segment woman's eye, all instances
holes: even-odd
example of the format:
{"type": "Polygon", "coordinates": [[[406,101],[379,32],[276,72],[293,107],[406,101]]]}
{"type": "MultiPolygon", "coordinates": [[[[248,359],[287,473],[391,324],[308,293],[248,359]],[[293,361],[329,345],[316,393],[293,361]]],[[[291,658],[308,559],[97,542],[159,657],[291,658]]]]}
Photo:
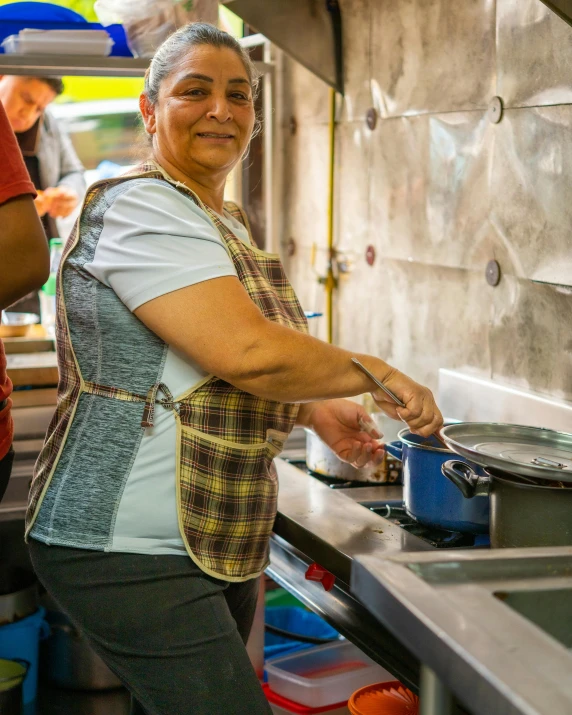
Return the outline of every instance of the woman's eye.
{"type": "Polygon", "coordinates": [[[234,99],[236,99],[244,101],[248,101],[249,97],[246,95],[240,92],[236,92],[231,95],[234,99]]]}
{"type": "Polygon", "coordinates": [[[186,94],[192,96],[201,96],[205,95],[205,91],[202,89],[196,88],[188,91],[186,94]]]}

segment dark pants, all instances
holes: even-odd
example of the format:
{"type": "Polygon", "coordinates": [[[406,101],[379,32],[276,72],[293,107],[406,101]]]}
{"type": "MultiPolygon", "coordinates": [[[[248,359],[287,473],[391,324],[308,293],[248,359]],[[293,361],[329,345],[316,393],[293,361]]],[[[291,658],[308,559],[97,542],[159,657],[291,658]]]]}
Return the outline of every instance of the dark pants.
{"type": "Polygon", "coordinates": [[[130,691],[134,700],[132,714],[154,715],[269,715],[271,712],[244,646],[253,621],[258,589],[258,579],[232,584],[206,576],[187,556],[156,556],[101,552],[49,546],[31,539],[30,552],[35,571],[47,590],[90,641],[94,648],[130,691]]]}
{"type": "Polygon", "coordinates": [[[9,482],[14,458],[14,452],[11,447],[9,451],[0,461],[0,502],[1,502],[9,482]]]}

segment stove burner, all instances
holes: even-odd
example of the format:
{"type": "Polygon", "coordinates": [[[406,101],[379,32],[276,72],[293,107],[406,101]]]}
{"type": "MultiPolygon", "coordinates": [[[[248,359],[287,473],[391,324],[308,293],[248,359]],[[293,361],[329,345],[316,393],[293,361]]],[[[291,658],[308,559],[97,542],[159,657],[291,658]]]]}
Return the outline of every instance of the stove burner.
{"type": "Polygon", "coordinates": [[[369,507],[370,510],[417,537],[422,539],[435,548],[482,548],[491,546],[488,534],[470,534],[450,531],[422,524],[408,515],[402,502],[387,502],[389,503],[369,507]]]}
{"type": "Polygon", "coordinates": [[[284,458],[287,462],[310,475],[332,489],[341,489],[371,487],[384,487],[400,485],[401,481],[397,478],[390,482],[377,482],[349,480],[346,481],[342,479],[318,473],[311,470],[307,467],[305,460],[293,458],[284,458]]]}

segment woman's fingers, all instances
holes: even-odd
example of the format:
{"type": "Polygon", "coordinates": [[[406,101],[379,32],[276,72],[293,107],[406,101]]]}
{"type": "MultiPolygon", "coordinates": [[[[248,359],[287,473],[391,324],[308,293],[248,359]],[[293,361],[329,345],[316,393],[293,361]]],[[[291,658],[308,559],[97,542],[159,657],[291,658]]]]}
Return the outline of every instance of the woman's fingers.
{"type": "Polygon", "coordinates": [[[396,371],[386,383],[405,404],[403,408],[396,406],[385,393],[380,390],[373,393],[373,397],[386,413],[395,419],[400,419],[407,423],[410,430],[425,437],[429,436],[442,426],[443,422],[442,416],[429,389],[415,382],[406,376],[396,371]]]}

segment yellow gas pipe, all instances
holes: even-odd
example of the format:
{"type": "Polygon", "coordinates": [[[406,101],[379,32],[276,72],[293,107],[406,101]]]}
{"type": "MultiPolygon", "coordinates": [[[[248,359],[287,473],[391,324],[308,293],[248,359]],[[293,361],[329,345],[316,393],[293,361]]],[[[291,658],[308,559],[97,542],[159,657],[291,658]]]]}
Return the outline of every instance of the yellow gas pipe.
{"type": "Polygon", "coordinates": [[[337,279],[334,273],[333,264],[335,256],[334,241],[334,189],[335,167],[335,137],[336,103],[336,91],[330,87],[329,144],[329,156],[328,197],[327,240],[328,257],[327,272],[324,283],[326,294],[327,339],[329,343],[333,343],[333,298],[334,290],[337,286],[337,279]]]}

